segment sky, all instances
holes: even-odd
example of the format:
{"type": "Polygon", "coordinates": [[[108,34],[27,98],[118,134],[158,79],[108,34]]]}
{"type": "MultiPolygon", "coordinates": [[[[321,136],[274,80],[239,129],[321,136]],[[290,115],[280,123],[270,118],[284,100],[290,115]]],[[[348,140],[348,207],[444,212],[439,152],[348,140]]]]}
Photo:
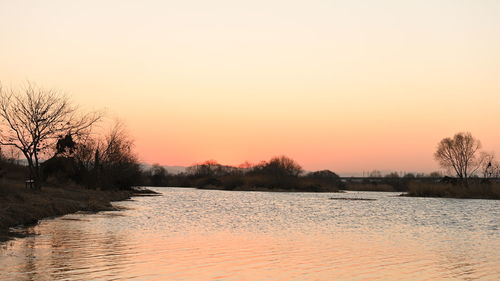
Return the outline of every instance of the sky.
{"type": "Polygon", "coordinates": [[[0,80],[4,87],[20,88],[28,79],[40,86],[66,93],[85,110],[105,110],[109,119],[118,118],[126,123],[141,161],[166,165],[188,165],[210,159],[226,164],[237,165],[246,161],[257,163],[277,155],[288,155],[308,170],[330,169],[342,174],[372,170],[429,172],[439,169],[433,155],[439,140],[467,130],[482,141],[484,150],[500,154],[500,1],[493,0],[345,1],[283,1],[279,0],[229,1],[88,1],[0,1],[0,80]]]}

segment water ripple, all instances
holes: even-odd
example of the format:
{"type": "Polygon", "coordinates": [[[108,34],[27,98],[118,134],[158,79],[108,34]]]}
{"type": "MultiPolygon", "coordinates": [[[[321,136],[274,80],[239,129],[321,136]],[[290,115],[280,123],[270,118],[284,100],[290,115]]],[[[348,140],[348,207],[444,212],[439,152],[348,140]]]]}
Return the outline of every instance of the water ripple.
{"type": "Polygon", "coordinates": [[[142,197],[135,200],[117,203],[124,211],[93,214],[72,214],[59,219],[46,220],[32,229],[38,235],[9,242],[0,248],[0,280],[262,280],[434,280],[438,279],[469,280],[500,280],[500,228],[500,201],[397,197],[390,193],[351,192],[340,194],[233,192],[172,188],[158,190],[164,193],[162,197],[142,197]],[[332,197],[377,199],[375,201],[345,200],[328,200],[332,197]]]}

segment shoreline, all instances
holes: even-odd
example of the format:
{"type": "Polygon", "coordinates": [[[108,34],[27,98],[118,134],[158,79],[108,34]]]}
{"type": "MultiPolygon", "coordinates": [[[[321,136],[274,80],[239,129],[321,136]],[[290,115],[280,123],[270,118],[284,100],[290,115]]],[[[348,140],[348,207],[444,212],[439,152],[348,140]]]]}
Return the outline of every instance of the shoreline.
{"type": "Polygon", "coordinates": [[[407,192],[400,195],[399,194],[400,197],[417,198],[430,198],[445,199],[449,199],[470,200],[500,200],[500,198],[498,197],[484,196],[457,196],[447,195],[443,196],[439,195],[416,195],[410,194],[407,192]]]}
{"type": "MultiPolygon", "coordinates": [[[[306,193],[344,193],[349,191],[358,192],[377,192],[400,193],[399,197],[428,198],[437,198],[460,199],[471,199],[494,200],[500,200],[500,194],[493,193],[464,194],[457,194],[453,192],[444,194],[435,190],[424,193],[417,193],[413,190],[398,191],[393,189],[392,190],[382,189],[374,189],[370,187],[365,189],[361,188],[351,189],[326,190],[320,191],[315,191],[296,189],[269,188],[257,187],[241,187],[229,188],[214,186],[203,186],[201,187],[188,187],[203,190],[237,191],[252,192],[273,192],[306,193]]],[[[426,185],[430,187],[434,185],[426,185]]]]}
{"type": "Polygon", "coordinates": [[[266,192],[289,192],[296,193],[294,192],[315,193],[338,193],[343,191],[338,189],[324,188],[320,188],[317,190],[307,190],[299,188],[293,188],[289,189],[281,188],[257,187],[240,186],[234,187],[226,187],[210,185],[204,186],[192,187],[188,187],[202,190],[212,190],[229,191],[233,191],[266,192]]]}
{"type": "Polygon", "coordinates": [[[94,212],[118,210],[112,206],[111,202],[126,200],[136,196],[154,196],[159,194],[155,192],[147,189],[138,189],[115,191],[107,191],[86,189],[81,187],[44,187],[41,191],[37,191],[26,189],[18,185],[0,187],[0,242],[4,242],[24,235],[17,233],[10,232],[10,227],[26,227],[37,224],[40,220],[53,217],[57,217],[80,211],[94,212]]]}

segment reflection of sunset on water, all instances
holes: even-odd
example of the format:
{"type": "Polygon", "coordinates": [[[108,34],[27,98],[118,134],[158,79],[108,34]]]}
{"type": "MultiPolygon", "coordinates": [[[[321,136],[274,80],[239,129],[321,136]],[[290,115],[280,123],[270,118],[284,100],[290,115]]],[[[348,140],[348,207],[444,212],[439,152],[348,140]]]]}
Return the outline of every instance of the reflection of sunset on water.
{"type": "Polygon", "coordinates": [[[233,192],[162,188],[164,197],[142,198],[118,204],[131,209],[125,211],[88,215],[70,215],[63,218],[45,221],[33,229],[41,235],[11,242],[0,251],[0,263],[9,269],[0,274],[1,280],[16,280],[24,278],[66,280],[110,280],[114,278],[136,280],[305,280],[342,280],[365,279],[372,280],[471,279],[494,280],[500,264],[498,230],[498,203],[493,200],[475,200],[467,202],[448,199],[428,199],[393,197],[394,193],[354,193],[340,194],[233,192]],[[377,199],[372,201],[327,200],[333,196],[377,199]]]}

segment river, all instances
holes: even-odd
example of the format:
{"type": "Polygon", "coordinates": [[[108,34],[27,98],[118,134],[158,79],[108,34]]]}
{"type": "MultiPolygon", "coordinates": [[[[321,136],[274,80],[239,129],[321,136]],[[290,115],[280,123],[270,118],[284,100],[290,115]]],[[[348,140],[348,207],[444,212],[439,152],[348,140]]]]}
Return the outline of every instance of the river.
{"type": "Polygon", "coordinates": [[[114,203],[124,210],[90,214],[77,213],[43,221],[27,230],[33,235],[0,244],[0,280],[262,280],[496,280],[500,280],[500,200],[472,200],[399,197],[397,193],[367,192],[321,193],[238,192],[181,188],[154,188],[163,194],[157,197],[137,197],[132,200],[114,203]],[[375,200],[330,200],[336,198],[363,198],[375,200]]]}

